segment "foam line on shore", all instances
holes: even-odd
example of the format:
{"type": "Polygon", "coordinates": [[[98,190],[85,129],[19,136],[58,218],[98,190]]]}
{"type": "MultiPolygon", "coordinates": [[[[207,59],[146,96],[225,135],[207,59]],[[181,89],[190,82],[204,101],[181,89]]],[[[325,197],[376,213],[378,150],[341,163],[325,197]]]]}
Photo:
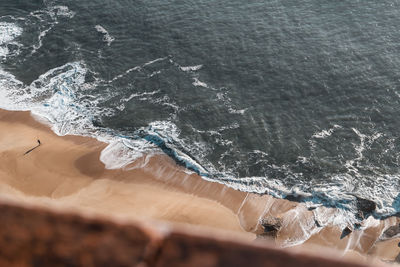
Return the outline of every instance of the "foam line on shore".
{"type": "MultiPolygon", "coordinates": [[[[274,217],[282,219],[282,227],[279,231],[275,242],[281,246],[292,246],[302,244],[302,246],[318,245],[327,246],[342,250],[345,254],[354,253],[377,255],[383,253],[380,247],[387,244],[379,238],[386,229],[397,225],[399,220],[393,217],[386,220],[376,220],[372,216],[363,222],[360,229],[354,229],[350,235],[340,239],[342,229],[336,226],[333,220],[346,215],[340,210],[321,206],[311,211],[305,204],[274,198],[267,195],[260,195],[238,191],[221,184],[205,181],[195,173],[188,173],[170,158],[164,155],[145,154],[133,163],[129,164],[123,169],[107,170],[99,159],[101,151],[108,145],[92,138],[76,136],[57,136],[48,127],[34,120],[28,112],[0,111],[0,162],[0,192],[2,196],[16,199],[20,201],[32,201],[48,205],[74,208],[90,212],[98,212],[107,216],[118,216],[128,218],[141,217],[207,226],[236,232],[247,238],[253,239],[255,235],[263,232],[260,222],[263,218],[274,217]],[[39,148],[25,156],[21,155],[36,142],[39,137],[42,143],[39,148]],[[316,218],[320,221],[322,228],[315,224],[316,218]]],[[[393,254],[398,248],[392,246],[393,254]]]]}

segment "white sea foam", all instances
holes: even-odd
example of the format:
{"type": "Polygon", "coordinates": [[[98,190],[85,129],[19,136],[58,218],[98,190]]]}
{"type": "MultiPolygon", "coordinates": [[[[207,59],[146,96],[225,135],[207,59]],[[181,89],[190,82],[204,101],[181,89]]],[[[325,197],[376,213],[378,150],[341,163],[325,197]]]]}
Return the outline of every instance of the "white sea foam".
{"type": "Polygon", "coordinates": [[[24,87],[23,83],[17,80],[14,75],[11,74],[6,72],[0,68],[0,108],[4,109],[13,110],[25,110],[25,109],[22,105],[18,105],[14,100],[11,94],[14,92],[16,92],[22,88],[24,87]]]}
{"type": "MultiPolygon", "coordinates": [[[[107,169],[127,168],[128,165],[132,163],[137,159],[148,153],[152,152],[159,151],[157,145],[151,142],[140,139],[129,139],[121,137],[116,137],[101,153],[100,159],[105,165],[107,169]]],[[[190,169],[199,171],[201,173],[206,173],[206,170],[194,160],[174,146],[175,141],[179,139],[180,132],[176,125],[168,121],[155,121],[150,123],[148,127],[142,128],[150,135],[162,137],[169,149],[175,153],[174,157],[186,165],[190,169]]]]}
{"type": "Polygon", "coordinates": [[[357,134],[357,135],[360,139],[360,144],[355,146],[355,149],[358,155],[358,157],[354,160],[361,160],[363,157],[363,153],[365,149],[370,148],[370,147],[376,140],[382,136],[382,134],[380,133],[376,133],[370,136],[363,134],[356,129],[354,128],[351,129],[357,134]]]}
{"type": "Polygon", "coordinates": [[[115,39],[114,37],[109,34],[109,33],[103,26],[99,25],[95,25],[95,29],[100,33],[103,34],[103,40],[109,47],[111,44],[115,39]]]}
{"type": "MultiPolygon", "coordinates": [[[[52,69],[41,75],[28,86],[19,81],[11,74],[0,69],[0,107],[9,110],[31,110],[34,116],[45,118],[47,123],[51,125],[53,131],[59,135],[65,135],[70,134],[91,136],[109,144],[101,154],[100,160],[104,162],[106,168],[113,169],[124,167],[143,155],[143,153],[156,149],[156,146],[142,139],[132,140],[110,134],[99,132],[93,125],[92,118],[97,112],[102,112],[95,107],[99,99],[95,100],[87,95],[82,96],[82,89],[90,85],[85,84],[85,76],[87,72],[85,64],[81,62],[71,62],[59,67],[52,69]]],[[[171,126],[166,126],[166,123],[158,122],[154,122],[151,127],[165,134],[172,129],[171,126]]]]}
{"type": "Polygon", "coordinates": [[[231,114],[238,114],[243,115],[247,110],[247,108],[238,110],[231,108],[228,109],[231,114]]]}
{"type": "Polygon", "coordinates": [[[156,148],[155,146],[149,143],[142,140],[129,140],[122,138],[116,138],[116,140],[112,141],[106,148],[101,151],[100,159],[105,165],[106,169],[117,169],[124,168],[133,162],[137,159],[143,156],[146,152],[150,152],[151,149],[155,150],[156,148]]]}
{"type": "Polygon", "coordinates": [[[158,71],[156,71],[152,72],[149,76],[148,74],[148,78],[150,78],[157,75],[161,74],[163,72],[160,70],[158,71]]]}
{"type": "Polygon", "coordinates": [[[66,6],[57,5],[55,6],[50,5],[46,8],[41,10],[37,10],[30,13],[28,19],[29,23],[36,23],[36,20],[39,20],[38,30],[40,31],[37,43],[32,45],[32,49],[31,54],[35,53],[42,47],[44,39],[47,35],[59,22],[59,18],[66,18],[70,19],[74,17],[76,13],[72,11],[66,6]]]}
{"type": "MultiPolygon", "coordinates": [[[[148,153],[159,151],[158,146],[141,138],[136,139],[124,137],[115,136],[111,139],[106,140],[102,139],[100,140],[105,141],[110,144],[101,152],[100,160],[104,163],[107,169],[112,169],[127,168],[128,165],[132,163],[137,159],[148,153]]],[[[155,121],[142,129],[151,134],[162,136],[168,141],[179,136],[179,132],[175,124],[167,121],[155,121]]]]}
{"type": "Polygon", "coordinates": [[[178,127],[173,123],[169,121],[154,121],[149,124],[147,131],[148,130],[150,133],[154,133],[160,136],[165,138],[168,142],[173,142],[173,140],[175,140],[179,139],[180,133],[180,131],[178,127]]]}
{"type": "Polygon", "coordinates": [[[41,76],[29,86],[31,93],[29,100],[33,103],[38,103],[32,109],[33,113],[44,116],[52,123],[53,129],[58,135],[77,134],[85,133],[85,129],[93,128],[90,115],[91,113],[79,99],[79,90],[85,81],[85,76],[87,71],[84,65],[80,62],[73,62],[51,70],[41,76]]]}
{"type": "Polygon", "coordinates": [[[91,113],[79,96],[78,90],[84,82],[86,71],[85,66],[80,62],[68,63],[60,67],[52,69],[42,75],[28,86],[19,81],[12,75],[6,72],[0,70],[0,93],[2,96],[1,107],[10,110],[31,110],[32,113],[46,118],[51,124],[54,131],[60,135],[85,133],[86,129],[92,128],[89,114],[91,113]]]}
{"type": "Polygon", "coordinates": [[[313,210],[315,220],[322,226],[334,225],[339,227],[339,228],[343,229],[346,227],[354,225],[354,223],[358,222],[359,221],[355,218],[354,213],[347,211],[346,211],[339,209],[326,208],[326,207],[321,206],[313,210]]]}
{"type": "Polygon", "coordinates": [[[13,23],[4,22],[0,22],[0,61],[5,59],[10,53],[9,45],[12,44],[19,46],[18,42],[14,42],[15,38],[16,38],[21,35],[23,31],[22,28],[17,25],[13,23]]]}
{"type": "Polygon", "coordinates": [[[154,91],[149,92],[135,93],[131,94],[130,96],[125,98],[121,98],[120,101],[121,103],[128,102],[134,98],[146,96],[152,96],[160,92],[160,90],[156,90],[154,91]]]}
{"type": "MultiPolygon", "coordinates": [[[[4,109],[16,110],[23,108],[17,106],[14,102],[13,97],[11,97],[11,93],[17,91],[23,87],[23,83],[17,80],[15,76],[5,71],[0,67],[0,107],[4,109]]],[[[21,35],[23,31],[20,27],[15,24],[6,22],[0,22],[0,59],[6,59],[10,52],[7,46],[10,44],[14,43],[15,38],[21,35]]]]}
{"type": "Polygon", "coordinates": [[[68,18],[72,18],[75,16],[76,12],[72,11],[66,6],[61,5],[57,5],[55,6],[50,6],[48,9],[49,11],[52,16],[59,16],[68,18]]]}
{"type": "Polygon", "coordinates": [[[291,233],[288,238],[280,241],[280,247],[288,247],[298,245],[302,243],[320,230],[320,228],[316,227],[315,222],[313,217],[308,215],[304,206],[303,205],[299,205],[285,213],[282,219],[282,225],[285,230],[286,231],[291,233]]]}
{"type": "Polygon", "coordinates": [[[153,60],[147,62],[141,65],[130,68],[124,72],[116,76],[108,82],[110,82],[111,83],[124,77],[130,73],[134,71],[140,71],[145,67],[158,62],[163,61],[167,59],[168,59],[168,57],[164,57],[162,58],[157,58],[153,60]]]}
{"type": "Polygon", "coordinates": [[[217,99],[218,99],[224,103],[224,104],[228,109],[229,113],[233,114],[237,114],[242,115],[247,111],[247,108],[241,109],[237,109],[232,103],[232,99],[228,96],[228,92],[224,91],[222,91],[216,94],[217,99]]]}
{"type": "Polygon", "coordinates": [[[137,71],[141,69],[141,67],[140,66],[136,66],[127,70],[123,73],[116,76],[112,79],[111,78],[110,82],[113,82],[121,78],[122,78],[133,71],[137,71]]]}
{"type": "Polygon", "coordinates": [[[333,127],[327,130],[323,130],[319,132],[314,133],[312,136],[312,138],[324,138],[328,137],[332,135],[336,129],[339,129],[343,127],[339,125],[334,125],[333,127]]]}
{"type": "Polygon", "coordinates": [[[179,68],[183,71],[187,72],[200,70],[203,66],[204,65],[197,65],[193,66],[182,66],[179,68]]]}
{"type": "Polygon", "coordinates": [[[199,86],[203,87],[208,88],[208,85],[204,82],[200,81],[199,79],[195,77],[194,79],[193,77],[194,82],[192,84],[195,86],[199,86]]]}
{"type": "Polygon", "coordinates": [[[51,29],[52,31],[53,25],[54,27],[54,24],[52,25],[48,28],[40,32],[39,36],[38,37],[38,43],[33,45],[33,49],[31,53],[32,54],[36,52],[37,50],[41,48],[43,44],[43,40],[46,36],[51,29]]]}
{"type": "Polygon", "coordinates": [[[3,45],[9,43],[22,34],[22,28],[21,28],[15,24],[6,22],[0,22],[0,45],[3,45]]]}
{"type": "Polygon", "coordinates": [[[3,46],[0,46],[0,58],[4,58],[8,53],[9,55],[9,49],[5,46],[1,47],[3,46]]]}
{"type": "Polygon", "coordinates": [[[163,61],[167,59],[168,59],[168,55],[167,57],[158,58],[150,61],[143,64],[143,67],[153,64],[158,62],[163,61]]]}

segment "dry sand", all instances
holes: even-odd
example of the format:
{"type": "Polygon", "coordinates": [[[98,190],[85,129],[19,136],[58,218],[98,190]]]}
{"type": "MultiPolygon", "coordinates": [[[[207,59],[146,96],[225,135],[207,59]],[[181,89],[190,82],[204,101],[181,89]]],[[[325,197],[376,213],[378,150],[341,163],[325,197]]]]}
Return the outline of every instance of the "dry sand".
{"type": "MultiPolygon", "coordinates": [[[[28,112],[13,112],[0,110],[0,197],[23,202],[27,202],[59,208],[77,209],[82,212],[92,212],[107,216],[129,219],[146,218],[217,228],[229,231],[248,240],[255,239],[255,233],[262,232],[259,219],[268,216],[279,217],[282,221],[282,227],[275,241],[279,245],[286,246],[302,240],[307,240],[301,247],[314,250],[316,245],[341,250],[343,256],[365,260],[371,260],[368,256],[376,256],[385,260],[394,260],[399,253],[398,239],[384,240],[378,239],[384,230],[399,223],[398,218],[390,218],[384,221],[379,221],[370,217],[364,222],[361,230],[357,230],[340,240],[341,230],[336,226],[316,227],[314,213],[308,210],[303,204],[237,191],[221,184],[205,181],[195,174],[188,174],[168,157],[163,155],[148,155],[138,160],[123,170],[107,170],[99,159],[100,153],[107,145],[91,138],[75,136],[60,137],[54,134],[49,127],[34,120],[28,112]],[[25,156],[24,153],[37,145],[37,139],[41,140],[41,145],[25,156]]],[[[335,209],[320,208],[325,210],[335,216],[335,209]]]]}

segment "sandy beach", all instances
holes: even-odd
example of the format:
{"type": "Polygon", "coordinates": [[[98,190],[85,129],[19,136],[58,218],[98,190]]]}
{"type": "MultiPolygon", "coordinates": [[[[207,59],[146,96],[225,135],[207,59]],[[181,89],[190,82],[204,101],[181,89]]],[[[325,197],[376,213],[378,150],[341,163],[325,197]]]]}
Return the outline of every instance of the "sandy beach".
{"type": "MultiPolygon", "coordinates": [[[[99,159],[101,152],[107,145],[91,138],[75,136],[58,136],[52,132],[50,128],[34,119],[29,112],[15,112],[0,110],[0,194],[2,198],[59,208],[77,209],[82,212],[88,212],[128,219],[144,218],[216,228],[229,231],[248,240],[254,240],[262,230],[259,220],[266,217],[277,217],[283,222],[274,242],[282,246],[294,245],[299,240],[306,240],[301,246],[312,250],[316,245],[340,250],[344,256],[369,260],[372,256],[392,262],[399,254],[398,239],[396,235],[389,239],[380,239],[383,232],[389,227],[398,225],[399,221],[396,217],[381,222],[371,217],[364,221],[361,228],[340,239],[343,229],[330,225],[316,226],[314,213],[306,208],[303,204],[237,191],[221,184],[205,181],[195,174],[189,174],[166,155],[147,155],[122,170],[107,170],[99,159]],[[31,152],[23,154],[36,146],[31,152]]],[[[328,214],[335,216],[335,210],[321,207],[328,214]]]]}

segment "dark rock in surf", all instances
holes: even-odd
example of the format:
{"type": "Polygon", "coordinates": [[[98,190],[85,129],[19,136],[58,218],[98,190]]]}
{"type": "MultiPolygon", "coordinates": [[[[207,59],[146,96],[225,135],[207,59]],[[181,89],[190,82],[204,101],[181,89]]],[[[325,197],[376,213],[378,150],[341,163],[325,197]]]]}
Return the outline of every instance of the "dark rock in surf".
{"type": "Polygon", "coordinates": [[[373,201],[366,199],[361,198],[359,197],[355,197],[357,198],[356,203],[358,211],[359,211],[358,216],[361,219],[363,219],[367,217],[376,210],[376,203],[373,201]]]}
{"type": "Polygon", "coordinates": [[[295,202],[302,202],[304,200],[304,196],[300,195],[296,195],[298,194],[294,195],[287,195],[284,199],[295,202]]]}
{"type": "Polygon", "coordinates": [[[400,234],[400,227],[399,225],[395,225],[387,228],[383,233],[380,238],[382,240],[390,239],[399,234],[400,234]]]}
{"type": "Polygon", "coordinates": [[[351,233],[352,231],[349,227],[345,227],[347,228],[344,228],[340,237],[340,239],[342,239],[351,233]]]}

